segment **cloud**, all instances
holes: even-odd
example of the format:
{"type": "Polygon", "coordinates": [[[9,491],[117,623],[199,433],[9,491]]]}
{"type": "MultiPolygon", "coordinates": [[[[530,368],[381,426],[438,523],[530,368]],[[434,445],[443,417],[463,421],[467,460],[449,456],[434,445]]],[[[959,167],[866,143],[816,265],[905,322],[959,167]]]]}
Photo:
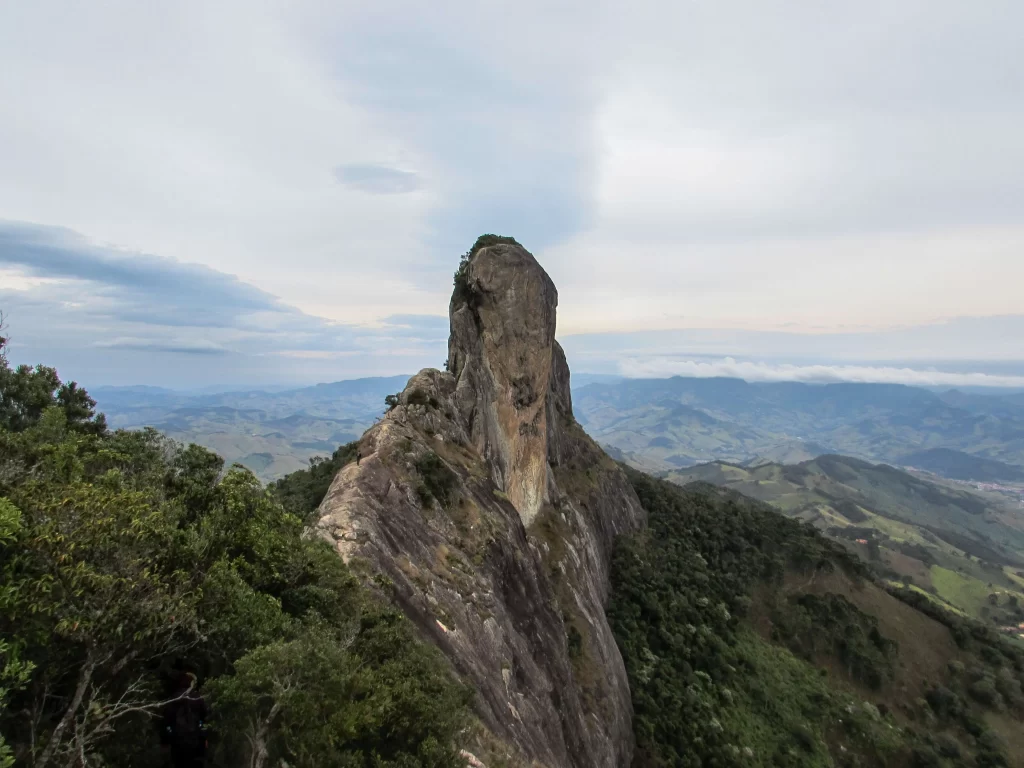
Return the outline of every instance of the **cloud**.
{"type": "MultiPolygon", "coordinates": [[[[0,6],[0,217],[66,231],[16,232],[18,254],[0,262],[0,302],[30,322],[13,330],[36,359],[68,338],[90,350],[96,338],[137,338],[167,346],[196,334],[254,362],[236,375],[321,376],[328,367],[281,367],[278,351],[319,352],[377,372],[391,352],[418,348],[436,363],[446,331],[388,317],[444,313],[458,257],[482,231],[514,235],[537,255],[560,288],[560,332],[597,334],[670,328],[819,331],[919,326],[950,317],[1019,314],[1024,242],[1024,60],[1017,54],[1024,7],[1018,0],[965,3],[958,0],[864,0],[824,12],[789,0],[578,2],[337,3],[297,0],[284,9],[268,0],[159,4],[113,0],[102,5],[66,3],[56,15],[43,2],[0,6]]],[[[885,337],[879,359],[942,358],[949,345],[942,329],[928,336],[885,337]]],[[[981,357],[1006,358],[1024,335],[976,333],[981,357]]],[[[831,362],[821,343],[794,333],[785,354],[831,362]]],[[[754,355],[759,349],[722,344],[714,354],[754,355]]],[[[194,375],[205,376],[219,361],[197,355],[194,375]]],[[[389,370],[413,370],[409,357],[389,370]]],[[[180,359],[168,375],[187,375],[180,359]]]]}
{"type": "Polygon", "coordinates": [[[732,358],[709,361],[655,358],[644,360],[628,359],[619,363],[622,374],[631,378],[658,378],[676,376],[705,378],[718,377],[738,378],[753,382],[776,382],[789,381],[811,383],[855,382],[862,383],[889,383],[928,387],[991,387],[1024,388],[1024,376],[990,374],[975,372],[956,372],[889,367],[883,366],[770,364],[752,361],[738,361],[732,358]]]}
{"type": "Polygon", "coordinates": [[[419,177],[416,173],[378,165],[370,165],[350,164],[337,167],[334,172],[335,176],[340,183],[370,194],[403,194],[416,191],[421,188],[421,182],[419,177]]]}
{"type": "Polygon", "coordinates": [[[779,362],[804,363],[809,362],[887,364],[913,363],[912,367],[925,367],[941,359],[947,366],[958,361],[987,371],[996,364],[1018,362],[1024,370],[1024,314],[987,317],[961,317],[934,323],[887,329],[847,327],[819,329],[814,333],[786,327],[775,330],[752,330],[748,328],[684,328],[672,330],[570,335],[561,337],[566,353],[587,365],[604,364],[626,358],[679,358],[728,357],[779,362]]]}
{"type": "Polygon", "coordinates": [[[218,325],[228,323],[242,314],[260,311],[294,312],[269,293],[247,284],[235,277],[198,264],[187,264],[143,253],[133,253],[95,245],[80,235],[64,228],[48,227],[0,220],[0,266],[17,267],[31,277],[55,280],[84,281],[98,287],[96,298],[106,300],[105,312],[120,319],[167,325],[218,325]]]}
{"type": "Polygon", "coordinates": [[[224,355],[230,353],[227,349],[220,345],[209,341],[185,339],[177,342],[160,342],[138,338],[116,338],[111,340],[94,342],[93,347],[102,350],[120,350],[154,352],[163,352],[175,354],[200,355],[224,355]]]}
{"type": "MultiPolygon", "coordinates": [[[[16,286],[5,295],[12,305],[93,318],[112,327],[139,326],[170,331],[182,339],[180,328],[192,328],[191,333],[222,333],[238,342],[274,338],[287,347],[350,351],[364,344],[396,339],[434,341],[447,339],[448,319],[442,315],[392,314],[370,325],[340,324],[298,310],[269,293],[209,267],[98,245],[67,229],[0,221],[0,267],[6,267],[16,286]]],[[[225,349],[223,345],[204,340],[156,344],[133,337],[117,336],[113,341],[98,341],[91,346],[128,349],[128,343],[152,349],[168,348],[225,349]]]]}
{"type": "Polygon", "coordinates": [[[929,231],[951,219],[960,227],[1017,226],[1024,183],[1024,150],[1014,137],[1024,122],[1024,107],[1013,93],[1024,84],[1024,65],[1004,63],[1015,45],[1010,27],[1024,20],[1020,4],[1000,0],[982,10],[953,1],[889,3],[871,0],[821,15],[784,1],[727,2],[697,5],[643,2],[633,14],[620,14],[619,35],[632,47],[607,91],[595,124],[607,152],[600,159],[598,199],[606,226],[633,239],[656,240],[671,232],[676,243],[733,242],[759,238],[818,238],[862,233],[929,231]],[[964,144],[966,135],[978,136],[978,143],[964,144]],[[659,29],[643,29],[657,18],[659,29]]]}
{"type": "MultiPolygon", "coordinates": [[[[417,149],[346,95],[347,87],[307,33],[295,29],[302,8],[287,13],[261,0],[144,8],[122,0],[97,9],[64,6],[56,18],[42,7],[0,8],[0,70],[18,74],[0,80],[0,218],[68,228],[100,243],[115,243],[126,250],[201,264],[269,293],[308,313],[347,323],[371,320],[405,307],[412,311],[430,311],[430,288],[417,283],[423,275],[401,269],[421,253],[427,212],[434,201],[427,195],[371,195],[337,183],[330,170],[337,166],[373,162],[391,167],[421,169],[417,149]]],[[[345,25],[345,10],[340,7],[321,17],[328,26],[345,25]]]]}
{"type": "Polygon", "coordinates": [[[203,266],[96,244],[67,229],[0,221],[0,267],[4,275],[17,277],[0,286],[0,304],[11,327],[11,352],[16,362],[44,362],[66,369],[83,382],[111,383],[110,372],[124,370],[131,381],[192,386],[259,381],[309,383],[317,370],[330,380],[366,373],[393,373],[392,364],[409,371],[443,359],[445,337],[436,316],[398,315],[367,325],[341,324],[303,312],[229,274],[203,266]],[[303,367],[280,365],[281,359],[303,360],[303,367]],[[185,362],[188,357],[204,361],[193,366],[185,362]]]}
{"type": "Polygon", "coordinates": [[[385,132],[402,138],[420,161],[417,167],[429,168],[434,202],[430,211],[430,230],[422,256],[448,272],[449,261],[483,232],[509,232],[538,249],[566,239],[587,225],[593,216],[593,181],[598,159],[592,121],[601,99],[598,79],[608,47],[594,46],[590,37],[605,21],[603,9],[543,6],[543,23],[538,23],[537,8],[467,3],[421,6],[401,0],[388,0],[347,13],[343,22],[326,26],[319,14],[310,17],[319,46],[356,103],[377,115],[385,132]]]}

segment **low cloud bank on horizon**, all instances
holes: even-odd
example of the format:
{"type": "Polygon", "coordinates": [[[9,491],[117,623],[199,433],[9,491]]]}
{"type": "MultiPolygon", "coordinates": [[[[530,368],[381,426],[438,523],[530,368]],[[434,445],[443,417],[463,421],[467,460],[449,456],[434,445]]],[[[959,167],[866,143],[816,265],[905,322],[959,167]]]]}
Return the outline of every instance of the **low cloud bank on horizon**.
{"type": "Polygon", "coordinates": [[[620,363],[621,374],[629,378],[659,378],[673,376],[704,378],[723,377],[738,378],[752,382],[855,383],[886,383],[925,387],[967,387],[1024,388],[1024,376],[991,374],[978,372],[955,372],[932,370],[923,370],[901,367],[854,365],[803,365],[742,361],[727,357],[719,360],[705,361],[674,359],[670,358],[628,359],[620,363]]]}

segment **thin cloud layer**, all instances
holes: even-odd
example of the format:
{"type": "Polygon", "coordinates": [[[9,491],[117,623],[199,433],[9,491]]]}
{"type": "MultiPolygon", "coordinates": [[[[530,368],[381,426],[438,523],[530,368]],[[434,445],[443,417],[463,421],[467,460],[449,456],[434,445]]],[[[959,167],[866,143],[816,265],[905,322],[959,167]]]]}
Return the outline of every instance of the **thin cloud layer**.
{"type": "Polygon", "coordinates": [[[174,354],[197,355],[222,355],[229,354],[229,350],[222,346],[213,342],[204,340],[183,340],[179,342],[160,341],[142,338],[114,338],[114,339],[95,342],[93,346],[98,349],[109,350],[120,350],[150,352],[164,352],[174,354]]]}
{"type": "Polygon", "coordinates": [[[973,372],[964,373],[881,366],[769,364],[751,361],[740,361],[730,358],[712,361],[686,360],[656,358],[648,360],[625,360],[620,363],[620,373],[631,378],[659,378],[678,376],[704,378],[723,377],[738,378],[753,382],[775,382],[790,381],[810,383],[856,382],[861,383],[887,383],[926,387],[987,387],[1024,388],[1024,376],[1001,375],[973,372]]]}
{"type": "Polygon", "coordinates": [[[85,281],[93,287],[92,301],[104,300],[104,313],[116,319],[166,325],[232,325],[239,316],[256,312],[295,313],[274,296],[229,275],[199,264],[187,264],[143,253],[133,253],[97,246],[78,234],[66,229],[0,221],[0,267],[12,267],[31,277],[65,281],[85,281]]]}
{"type": "Polygon", "coordinates": [[[311,372],[320,370],[330,379],[360,375],[364,369],[387,373],[396,361],[410,370],[440,361],[447,336],[436,316],[401,315],[366,326],[337,323],[301,312],[268,293],[208,267],[102,247],[69,230],[0,221],[0,271],[8,280],[0,282],[0,304],[9,325],[14,362],[55,364],[79,378],[113,384],[109,371],[136,368],[132,381],[151,383],[163,381],[191,386],[244,381],[309,383],[311,372]],[[321,361],[300,371],[282,360],[321,361]]]}
{"type": "Polygon", "coordinates": [[[913,361],[913,368],[926,367],[925,363],[941,359],[954,363],[968,364],[986,361],[989,367],[1017,362],[1024,371],[1024,315],[959,318],[931,324],[890,329],[850,328],[817,328],[814,333],[799,332],[795,329],[757,330],[738,328],[705,328],[619,333],[567,335],[561,340],[568,354],[595,368],[603,369],[623,358],[674,358],[728,357],[769,361],[849,363],[902,363],[913,361]]]}
{"type": "MultiPolygon", "coordinates": [[[[177,386],[295,381],[301,383],[358,376],[368,372],[388,374],[396,362],[409,370],[443,363],[449,320],[443,315],[395,314],[362,326],[335,323],[297,310],[271,294],[205,266],[95,245],[73,231],[9,222],[0,223],[0,266],[12,287],[0,286],[0,300],[13,331],[13,352],[16,362],[37,362],[40,358],[69,368],[80,379],[95,380],[99,370],[132,372],[132,382],[176,384],[177,386]],[[139,362],[155,361],[155,369],[139,362]]],[[[578,371],[616,370],[630,377],[735,376],[749,381],[878,381],[926,386],[1024,386],[1024,375],[964,369],[971,364],[968,352],[1006,362],[1021,358],[1024,316],[965,319],[950,323],[885,332],[808,335],[716,329],[574,336],[562,338],[573,367],[578,371]],[[929,370],[922,362],[915,366],[834,363],[748,362],[729,357],[713,359],[714,353],[773,354],[777,358],[816,356],[864,360],[944,343],[947,357],[962,361],[957,370],[929,370]]],[[[102,383],[121,380],[98,376],[102,383]]]]}
{"type": "Polygon", "coordinates": [[[362,164],[349,164],[336,167],[334,174],[340,183],[371,194],[403,194],[416,191],[421,187],[420,179],[416,173],[380,165],[362,164]]]}

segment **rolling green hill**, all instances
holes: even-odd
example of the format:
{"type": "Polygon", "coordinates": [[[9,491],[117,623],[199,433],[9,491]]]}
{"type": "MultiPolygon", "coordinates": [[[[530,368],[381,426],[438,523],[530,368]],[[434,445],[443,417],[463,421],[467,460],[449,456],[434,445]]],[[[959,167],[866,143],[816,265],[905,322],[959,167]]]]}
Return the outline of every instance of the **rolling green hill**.
{"type": "Polygon", "coordinates": [[[1024,621],[1024,590],[1018,572],[1024,571],[1024,513],[969,492],[933,483],[885,465],[876,465],[847,457],[828,455],[796,465],[767,464],[751,468],[717,462],[668,473],[667,478],[679,484],[701,481],[729,488],[773,505],[790,516],[809,522],[872,562],[877,569],[891,578],[911,584],[961,612],[1002,625],[1024,621]]]}

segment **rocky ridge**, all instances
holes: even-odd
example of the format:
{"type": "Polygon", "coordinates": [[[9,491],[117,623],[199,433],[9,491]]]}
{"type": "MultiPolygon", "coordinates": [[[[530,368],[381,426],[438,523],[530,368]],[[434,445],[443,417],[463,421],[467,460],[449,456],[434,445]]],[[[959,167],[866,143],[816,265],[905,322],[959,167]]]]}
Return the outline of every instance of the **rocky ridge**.
{"type": "Polygon", "coordinates": [[[573,418],[568,365],[555,337],[557,290],[533,256],[514,242],[477,248],[462,270],[450,305],[451,332],[446,372],[428,369],[412,377],[391,410],[359,441],[360,460],[341,469],[320,508],[318,530],[352,566],[377,583],[445,654],[457,672],[476,691],[475,708],[484,728],[471,745],[479,758],[552,768],[627,767],[633,753],[630,694],[624,667],[603,610],[608,593],[609,564],[614,538],[643,526],[645,513],[624,474],[581,429],[573,418]]]}

